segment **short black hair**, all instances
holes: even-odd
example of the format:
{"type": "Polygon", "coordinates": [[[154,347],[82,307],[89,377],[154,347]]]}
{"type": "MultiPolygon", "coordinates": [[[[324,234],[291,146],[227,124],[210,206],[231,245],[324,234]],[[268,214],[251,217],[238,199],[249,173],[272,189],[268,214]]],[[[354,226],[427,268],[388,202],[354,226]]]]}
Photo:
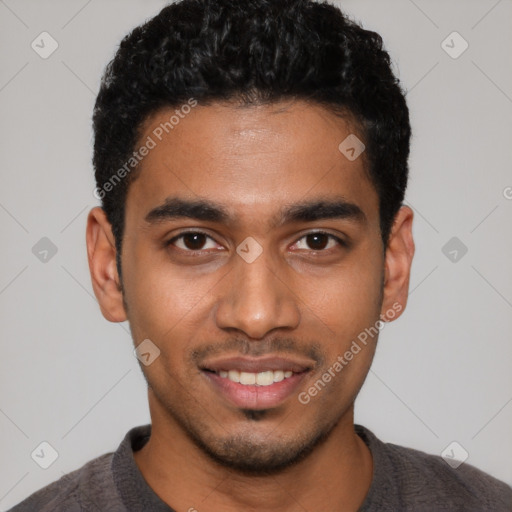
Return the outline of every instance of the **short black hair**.
{"type": "Polygon", "coordinates": [[[370,178],[379,196],[380,227],[383,243],[386,248],[394,218],[402,204],[407,183],[411,129],[405,95],[391,68],[391,62],[380,35],[363,28],[330,3],[307,0],[182,0],[164,7],[159,14],[136,28],[123,39],[115,56],[106,68],[94,108],[93,125],[95,138],[93,160],[97,188],[95,194],[101,201],[115,238],[119,272],[127,191],[134,174],[126,164],[129,160],[135,169],[134,151],[140,140],[142,123],[161,108],[179,106],[193,99],[200,104],[236,100],[244,105],[273,103],[282,100],[304,100],[321,105],[338,114],[352,116],[361,129],[370,178]]]}

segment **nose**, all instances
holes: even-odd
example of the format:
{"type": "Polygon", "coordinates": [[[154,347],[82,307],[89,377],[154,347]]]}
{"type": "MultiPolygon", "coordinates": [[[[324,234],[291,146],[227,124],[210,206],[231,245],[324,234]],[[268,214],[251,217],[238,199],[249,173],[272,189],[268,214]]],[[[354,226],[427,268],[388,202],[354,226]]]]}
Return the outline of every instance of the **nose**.
{"type": "Polygon", "coordinates": [[[254,339],[262,339],[271,331],[278,329],[295,329],[300,323],[300,312],[297,302],[297,297],[291,285],[286,279],[286,270],[279,271],[276,265],[266,256],[265,251],[254,261],[249,263],[240,257],[236,257],[234,267],[223,284],[222,295],[218,301],[215,313],[217,326],[225,330],[235,330],[243,332],[247,337],[254,339]]]}

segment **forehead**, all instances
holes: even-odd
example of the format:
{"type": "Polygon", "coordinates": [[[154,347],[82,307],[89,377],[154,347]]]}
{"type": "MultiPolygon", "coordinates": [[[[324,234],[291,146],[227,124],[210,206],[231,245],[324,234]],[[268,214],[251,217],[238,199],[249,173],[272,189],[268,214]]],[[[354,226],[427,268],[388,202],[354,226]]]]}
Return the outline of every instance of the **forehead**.
{"type": "Polygon", "coordinates": [[[282,102],[271,105],[240,107],[228,103],[188,108],[173,107],[160,110],[144,123],[139,145],[152,146],[139,164],[136,178],[128,188],[127,211],[137,211],[137,216],[142,217],[169,198],[181,197],[188,200],[208,200],[224,206],[228,214],[241,220],[255,215],[263,222],[275,222],[276,216],[284,206],[316,200],[342,197],[358,206],[370,220],[377,214],[378,200],[376,192],[368,177],[364,152],[354,160],[348,158],[339,148],[348,137],[363,137],[350,119],[337,116],[320,106],[302,102],[282,102]]]}

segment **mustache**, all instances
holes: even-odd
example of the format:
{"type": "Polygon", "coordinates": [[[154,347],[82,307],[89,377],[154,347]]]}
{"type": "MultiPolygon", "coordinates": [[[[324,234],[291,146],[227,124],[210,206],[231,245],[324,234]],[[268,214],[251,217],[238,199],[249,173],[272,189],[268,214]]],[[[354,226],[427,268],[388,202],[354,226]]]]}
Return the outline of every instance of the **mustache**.
{"type": "Polygon", "coordinates": [[[249,340],[245,338],[238,337],[229,339],[225,341],[213,344],[213,343],[200,347],[196,348],[191,352],[190,357],[194,364],[200,365],[206,358],[222,354],[256,357],[267,355],[287,354],[304,356],[314,361],[319,365],[324,364],[325,358],[321,349],[321,345],[316,342],[305,343],[297,341],[291,338],[276,337],[264,340],[249,340]]]}

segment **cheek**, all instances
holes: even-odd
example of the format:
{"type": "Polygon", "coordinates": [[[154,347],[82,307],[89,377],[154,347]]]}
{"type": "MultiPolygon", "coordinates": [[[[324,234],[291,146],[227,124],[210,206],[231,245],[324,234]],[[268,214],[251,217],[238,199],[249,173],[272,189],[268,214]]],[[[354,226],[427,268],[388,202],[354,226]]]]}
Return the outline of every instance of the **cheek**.
{"type": "Polygon", "coordinates": [[[124,282],[125,296],[128,307],[128,316],[135,338],[154,338],[163,342],[175,334],[177,330],[182,330],[184,325],[189,325],[193,332],[198,326],[198,316],[203,314],[205,308],[211,299],[211,291],[219,277],[207,276],[193,279],[184,272],[174,269],[167,263],[153,259],[142,253],[131,261],[127,258],[124,282]]]}
{"type": "Polygon", "coordinates": [[[311,308],[314,312],[331,330],[330,334],[346,342],[350,338],[356,337],[363,330],[376,322],[379,318],[382,296],[383,262],[377,259],[373,261],[363,256],[355,255],[353,257],[327,276],[315,279],[313,283],[305,280],[301,287],[301,295],[307,307],[311,308]]]}

